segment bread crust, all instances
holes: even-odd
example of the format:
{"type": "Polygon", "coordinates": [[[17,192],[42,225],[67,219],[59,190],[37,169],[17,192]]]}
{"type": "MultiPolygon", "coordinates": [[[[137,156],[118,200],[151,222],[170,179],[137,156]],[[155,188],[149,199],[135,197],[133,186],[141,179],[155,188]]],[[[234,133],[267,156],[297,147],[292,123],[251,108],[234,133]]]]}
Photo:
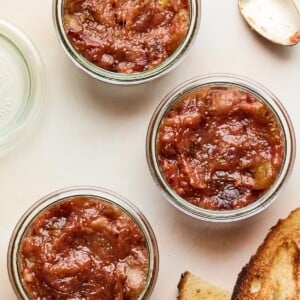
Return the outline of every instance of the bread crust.
{"type": "Polygon", "coordinates": [[[177,299],[180,300],[230,300],[230,292],[225,291],[218,287],[205,281],[191,273],[186,271],[180,275],[181,277],[177,287],[178,287],[178,295],[177,299]]]}
{"type": "Polygon", "coordinates": [[[264,300],[279,299],[294,300],[298,299],[300,294],[299,285],[299,274],[300,238],[300,207],[290,213],[290,214],[285,220],[279,220],[277,224],[271,228],[268,234],[264,240],[250,260],[241,271],[238,276],[232,295],[231,300],[264,300]]]}
{"type": "Polygon", "coordinates": [[[178,290],[178,295],[177,299],[179,300],[183,300],[184,294],[184,286],[186,285],[186,281],[188,280],[189,273],[190,272],[186,271],[185,272],[181,274],[180,280],[177,286],[178,290]]]}

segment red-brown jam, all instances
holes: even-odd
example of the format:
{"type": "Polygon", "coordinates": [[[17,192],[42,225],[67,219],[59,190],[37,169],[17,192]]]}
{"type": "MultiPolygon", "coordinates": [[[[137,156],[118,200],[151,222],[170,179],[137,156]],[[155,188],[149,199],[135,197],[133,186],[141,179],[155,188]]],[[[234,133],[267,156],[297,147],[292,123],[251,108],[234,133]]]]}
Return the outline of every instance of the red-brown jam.
{"type": "Polygon", "coordinates": [[[276,117],[269,107],[250,93],[234,87],[201,87],[183,96],[167,113],[160,126],[157,141],[157,151],[158,161],[165,178],[172,188],[183,198],[193,204],[202,208],[216,210],[229,210],[244,207],[255,201],[267,191],[274,182],[281,168],[284,155],[284,141],[282,129],[276,117]]]}
{"type": "Polygon", "coordinates": [[[140,229],[130,217],[114,205],[102,200],[89,197],[74,197],[62,201],[52,206],[40,214],[31,224],[22,241],[19,252],[19,267],[23,283],[30,299],[40,299],[47,300],[61,299],[84,300],[136,300],[144,288],[148,271],[148,251],[144,237],[140,229]]]}
{"type": "Polygon", "coordinates": [[[124,73],[129,73],[140,72],[152,69],[160,64],[173,54],[185,37],[188,30],[190,20],[189,9],[189,0],[64,0],[64,29],[72,45],[77,51],[94,64],[104,69],[115,72],[124,73]]]}

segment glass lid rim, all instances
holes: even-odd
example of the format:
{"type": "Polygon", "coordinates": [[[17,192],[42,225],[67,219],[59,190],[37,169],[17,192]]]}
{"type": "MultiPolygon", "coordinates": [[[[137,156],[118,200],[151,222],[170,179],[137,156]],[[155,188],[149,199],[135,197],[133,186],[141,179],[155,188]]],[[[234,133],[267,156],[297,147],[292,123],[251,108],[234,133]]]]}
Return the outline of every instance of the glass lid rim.
{"type": "Polygon", "coordinates": [[[12,65],[14,67],[22,65],[22,83],[28,86],[25,93],[22,92],[22,96],[17,101],[17,114],[10,119],[0,130],[1,141],[0,142],[0,152],[17,144],[19,140],[19,136],[22,131],[23,135],[24,130],[28,128],[36,118],[42,107],[44,102],[45,86],[45,72],[42,59],[35,45],[25,33],[12,23],[6,20],[0,19],[0,40],[1,40],[14,50],[13,60],[17,63],[12,65]],[[20,58],[20,62],[16,61],[20,58]]]}

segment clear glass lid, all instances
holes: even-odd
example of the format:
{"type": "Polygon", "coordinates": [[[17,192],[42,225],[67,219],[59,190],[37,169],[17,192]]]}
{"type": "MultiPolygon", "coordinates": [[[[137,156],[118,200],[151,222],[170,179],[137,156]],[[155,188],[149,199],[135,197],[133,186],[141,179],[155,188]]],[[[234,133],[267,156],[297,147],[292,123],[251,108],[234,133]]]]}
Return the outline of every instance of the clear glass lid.
{"type": "Polygon", "coordinates": [[[5,21],[0,20],[0,153],[9,150],[27,135],[28,130],[37,118],[41,109],[44,98],[44,82],[45,78],[43,66],[40,56],[30,40],[17,28],[5,21]]]}

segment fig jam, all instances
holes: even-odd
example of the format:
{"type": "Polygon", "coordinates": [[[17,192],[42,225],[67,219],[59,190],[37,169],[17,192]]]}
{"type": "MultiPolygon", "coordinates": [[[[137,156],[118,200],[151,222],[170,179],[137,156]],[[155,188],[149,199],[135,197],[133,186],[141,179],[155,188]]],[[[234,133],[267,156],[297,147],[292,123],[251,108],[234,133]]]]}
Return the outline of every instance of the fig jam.
{"type": "Polygon", "coordinates": [[[283,133],[278,120],[272,110],[263,102],[250,92],[235,87],[213,86],[209,86],[196,89],[181,97],[178,101],[167,113],[163,119],[160,126],[157,139],[157,158],[162,172],[166,180],[176,193],[189,202],[202,208],[216,210],[230,210],[244,207],[260,198],[272,185],[281,169],[284,156],[284,142],[283,133]]]}
{"type": "Polygon", "coordinates": [[[92,197],[80,196],[62,200],[43,211],[34,219],[22,240],[19,251],[19,268],[24,286],[30,299],[35,299],[110,300],[128,300],[137,299],[144,288],[148,272],[148,252],[144,236],[138,226],[128,215],[115,205],[92,197]]]}
{"type": "Polygon", "coordinates": [[[107,70],[120,73],[132,73],[146,71],[154,68],[171,56],[181,43],[186,35],[189,27],[190,21],[189,0],[65,0],[63,13],[64,29],[69,40],[75,49],[87,59],[91,62],[100,67],[107,70]]]}

